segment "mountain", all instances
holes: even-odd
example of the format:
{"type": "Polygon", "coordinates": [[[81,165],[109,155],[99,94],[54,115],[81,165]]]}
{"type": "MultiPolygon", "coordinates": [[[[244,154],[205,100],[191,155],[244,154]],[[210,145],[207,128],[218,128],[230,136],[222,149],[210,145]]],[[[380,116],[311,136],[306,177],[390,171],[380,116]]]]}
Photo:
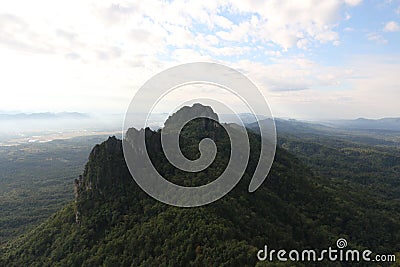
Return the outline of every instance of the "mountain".
{"type": "MultiPolygon", "coordinates": [[[[302,249],[334,247],[338,238],[347,238],[350,247],[360,249],[371,248],[374,252],[387,253],[400,251],[400,224],[397,211],[382,212],[382,203],[365,203],[359,199],[368,199],[368,192],[354,190],[350,196],[346,186],[339,187],[328,178],[317,175],[308,167],[284,149],[278,147],[275,161],[267,179],[261,187],[252,194],[247,191],[250,179],[257,163],[260,146],[260,136],[249,130],[251,153],[247,170],[236,187],[222,199],[202,207],[192,208],[177,208],[158,202],[146,194],[133,180],[128,170],[123,156],[122,141],[112,137],[93,148],[83,174],[74,181],[75,199],[34,230],[2,247],[0,251],[0,266],[266,266],[257,261],[256,253],[266,245],[273,249],[302,249]]],[[[193,160],[199,156],[198,145],[200,140],[207,137],[214,138],[218,151],[217,157],[210,167],[198,173],[187,173],[177,169],[168,162],[160,146],[161,130],[153,131],[149,129],[131,130],[137,132],[144,131],[150,157],[159,172],[174,183],[187,186],[202,185],[215,179],[224,171],[230,155],[230,143],[224,128],[209,119],[199,118],[188,123],[182,130],[180,142],[183,154],[193,160]]],[[[196,112],[213,114],[208,107],[196,106],[196,112]]],[[[179,111],[168,120],[173,121],[184,113],[179,111]]],[[[331,266],[326,261],[325,266],[331,266]]]]}
{"type": "Polygon", "coordinates": [[[78,131],[90,130],[101,131],[114,131],[120,128],[123,116],[121,115],[113,115],[91,114],[75,112],[62,112],[58,113],[44,112],[42,113],[33,113],[29,114],[25,113],[7,114],[0,114],[0,134],[4,135],[8,135],[15,139],[20,133],[27,134],[41,135],[42,133],[55,132],[78,131]]]}
{"type": "Polygon", "coordinates": [[[35,120],[54,119],[76,119],[89,118],[89,115],[84,113],[72,112],[65,112],[57,113],[46,112],[42,113],[31,113],[27,114],[27,113],[5,114],[0,114],[0,120],[35,120]]]}
{"type": "Polygon", "coordinates": [[[400,131],[400,118],[391,118],[373,119],[359,118],[354,120],[337,120],[327,121],[325,124],[332,126],[346,129],[359,130],[379,130],[396,131],[400,131]]]}
{"type": "MultiPolygon", "coordinates": [[[[357,143],[384,146],[391,146],[400,147],[400,140],[398,132],[390,130],[369,129],[369,130],[358,128],[347,128],[336,126],[322,122],[309,122],[292,119],[275,119],[276,129],[278,137],[289,134],[292,138],[301,139],[297,141],[303,142],[307,140],[310,141],[320,140],[322,136],[328,142],[330,142],[337,138],[357,143]]],[[[259,129],[258,123],[263,124],[270,125],[267,120],[259,120],[261,121],[246,124],[247,128],[252,130],[258,133],[259,129]]]]}
{"type": "MultiPolygon", "coordinates": [[[[298,120],[292,119],[287,120],[278,118],[274,120],[275,122],[277,132],[293,133],[308,134],[331,135],[335,128],[316,123],[303,122],[298,120]]],[[[268,119],[266,119],[246,124],[247,128],[257,132],[259,129],[259,124],[269,125],[268,119]]]]}

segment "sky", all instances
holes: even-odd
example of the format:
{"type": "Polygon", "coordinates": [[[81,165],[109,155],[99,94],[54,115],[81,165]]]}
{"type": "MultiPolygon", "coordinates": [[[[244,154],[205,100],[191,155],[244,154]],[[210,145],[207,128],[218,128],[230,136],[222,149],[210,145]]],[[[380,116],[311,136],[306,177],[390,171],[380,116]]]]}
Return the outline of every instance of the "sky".
{"type": "MultiPolygon", "coordinates": [[[[0,2],[0,113],[13,112],[49,112],[124,113],[136,91],[152,76],[168,68],[179,64],[200,61],[221,63],[238,70],[248,76],[264,94],[275,116],[303,119],[319,119],[400,117],[400,0],[315,0],[245,1],[241,0],[167,1],[90,1],[15,0],[0,2]]],[[[183,99],[197,94],[201,96],[216,94],[229,101],[231,97],[224,92],[196,87],[175,94],[174,99],[183,99]]],[[[157,110],[170,109],[166,104],[157,110]]]]}

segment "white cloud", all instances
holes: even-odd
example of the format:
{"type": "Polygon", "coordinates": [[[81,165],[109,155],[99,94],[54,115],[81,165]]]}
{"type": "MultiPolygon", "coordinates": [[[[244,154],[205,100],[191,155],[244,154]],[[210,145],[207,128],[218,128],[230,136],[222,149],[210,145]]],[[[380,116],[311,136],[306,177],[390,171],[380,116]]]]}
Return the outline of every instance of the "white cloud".
{"type": "Polygon", "coordinates": [[[348,0],[260,1],[225,0],[205,1],[130,1],[126,0],[105,1],[72,1],[56,2],[52,0],[30,1],[5,1],[1,5],[4,14],[0,14],[0,69],[3,77],[0,82],[2,93],[0,105],[6,109],[66,110],[75,109],[118,109],[122,111],[136,89],[153,74],[171,65],[191,61],[213,61],[213,57],[231,57],[232,61],[228,63],[245,71],[276,95],[297,91],[308,92],[323,87],[334,87],[343,82],[349,74],[341,68],[328,67],[302,57],[284,58],[285,52],[294,49],[309,49],[322,44],[338,44],[340,38],[337,27],[343,17],[343,7],[352,7],[360,4],[361,0],[348,0]],[[241,55],[257,56],[262,59],[267,58],[274,62],[270,66],[250,61],[233,62],[241,55]]]}
{"type": "Polygon", "coordinates": [[[345,66],[324,66],[309,60],[297,58],[278,60],[275,65],[267,66],[250,62],[241,62],[240,65],[250,77],[256,77],[255,82],[264,92],[275,115],[307,119],[355,118],[360,117],[378,118],[394,116],[399,116],[398,101],[400,94],[399,86],[400,82],[400,60],[399,56],[368,56],[364,55],[350,58],[345,66]],[[278,90],[282,87],[294,90],[278,90]]]}
{"type": "Polygon", "coordinates": [[[230,20],[223,16],[218,15],[214,15],[212,18],[212,21],[214,21],[216,25],[220,27],[225,29],[229,29],[231,28],[233,24],[230,20]]]}
{"type": "Polygon", "coordinates": [[[45,39],[37,32],[31,29],[30,25],[23,19],[17,16],[10,14],[0,14],[0,43],[11,48],[19,49],[25,51],[40,53],[50,53],[54,52],[54,47],[45,39]]]}
{"type": "Polygon", "coordinates": [[[363,0],[345,0],[344,2],[349,5],[351,6],[355,6],[359,5],[362,1],[363,0]]]}
{"type": "MultiPolygon", "coordinates": [[[[285,50],[295,46],[300,39],[306,38],[313,42],[334,42],[339,38],[338,34],[334,31],[337,22],[340,18],[339,14],[342,1],[299,1],[295,2],[291,1],[241,1],[237,0],[232,3],[233,9],[240,13],[246,12],[251,14],[255,14],[248,25],[248,29],[244,31],[242,36],[246,35],[256,40],[261,40],[265,42],[271,42],[280,46],[285,50]]],[[[238,36],[238,31],[230,31],[238,36]]]]}
{"type": "Polygon", "coordinates": [[[186,63],[200,61],[206,61],[208,62],[213,61],[211,57],[206,55],[204,55],[197,51],[192,49],[187,49],[184,48],[180,49],[176,49],[172,52],[172,56],[173,60],[178,64],[181,63],[186,63]]]}
{"type": "Polygon", "coordinates": [[[354,77],[350,80],[352,84],[353,88],[351,92],[352,97],[357,101],[356,105],[359,116],[363,116],[375,118],[393,116],[399,116],[398,99],[400,99],[400,92],[399,88],[400,80],[398,73],[400,73],[400,56],[392,55],[390,56],[358,56],[353,58],[351,63],[354,70],[354,77]]]}
{"type": "Polygon", "coordinates": [[[383,30],[386,32],[395,32],[400,31],[400,27],[398,23],[394,21],[389,21],[391,22],[386,23],[383,30]]]}
{"type": "Polygon", "coordinates": [[[237,68],[255,79],[257,83],[263,86],[263,88],[269,91],[293,91],[313,89],[328,88],[336,86],[352,75],[352,71],[347,68],[323,66],[314,61],[301,57],[295,57],[291,58],[275,58],[273,64],[266,65],[261,63],[244,60],[229,64],[237,68]]]}
{"type": "MultiPolygon", "coordinates": [[[[56,4],[50,0],[41,1],[40,5],[17,0],[3,5],[14,18],[0,24],[2,34],[1,39],[2,43],[11,46],[23,48],[29,45],[32,50],[50,50],[60,54],[75,53],[88,61],[96,58],[89,50],[101,47],[119,46],[122,51],[132,56],[145,53],[154,55],[165,52],[166,46],[182,48],[189,46],[196,46],[195,40],[199,34],[213,36],[214,40],[209,45],[209,49],[221,40],[225,42],[248,43],[260,42],[265,44],[272,43],[280,46],[284,51],[299,45],[303,48],[306,39],[309,47],[315,42],[320,43],[337,42],[340,36],[334,31],[338,21],[341,5],[345,4],[353,6],[361,1],[347,1],[339,0],[321,1],[313,0],[293,2],[289,0],[281,1],[252,1],[248,2],[236,0],[226,1],[178,1],[166,2],[154,0],[144,1],[133,1],[117,0],[112,3],[105,1],[86,1],[75,3],[56,4]],[[239,18],[239,22],[232,22],[222,11],[239,18]],[[199,30],[195,25],[204,25],[206,29],[199,30]],[[24,27],[21,31],[12,30],[12,27],[24,27]],[[242,15],[251,19],[240,19],[242,15]],[[25,6],[24,10],[20,8],[21,4],[25,6]],[[20,25],[24,22],[28,27],[20,25]],[[17,18],[24,18],[20,22],[17,18]]],[[[227,44],[232,47],[237,45],[227,44]]]]}
{"type": "Polygon", "coordinates": [[[355,30],[355,29],[351,27],[348,27],[344,28],[344,31],[347,32],[354,32],[355,30]]]}
{"type": "Polygon", "coordinates": [[[251,50],[251,48],[246,46],[234,46],[228,47],[230,46],[226,46],[224,47],[213,47],[209,49],[210,52],[215,55],[230,56],[239,56],[243,55],[247,53],[251,50]]]}
{"type": "Polygon", "coordinates": [[[305,49],[306,50],[308,45],[309,45],[310,42],[306,39],[302,39],[298,41],[297,42],[297,47],[301,49],[305,49]]]}
{"type": "Polygon", "coordinates": [[[281,57],[282,55],[283,54],[279,51],[268,50],[264,52],[266,53],[265,54],[268,56],[277,57],[281,57]]]}
{"type": "Polygon", "coordinates": [[[387,41],[381,34],[374,32],[370,32],[372,33],[368,33],[366,36],[369,41],[372,41],[378,44],[386,44],[388,43],[388,39],[387,41]]]}

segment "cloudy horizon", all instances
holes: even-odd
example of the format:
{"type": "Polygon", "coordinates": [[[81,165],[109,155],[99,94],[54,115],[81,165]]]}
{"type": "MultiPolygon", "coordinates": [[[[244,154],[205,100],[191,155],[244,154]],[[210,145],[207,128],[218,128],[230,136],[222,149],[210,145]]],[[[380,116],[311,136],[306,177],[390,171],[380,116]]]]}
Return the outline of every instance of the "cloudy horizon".
{"type": "MultiPolygon", "coordinates": [[[[179,64],[200,61],[220,63],[241,71],[254,81],[266,97],[275,116],[302,119],[338,119],[400,117],[398,102],[400,98],[400,1],[351,0],[307,1],[167,1],[100,1],[58,2],[48,1],[9,1],[0,4],[0,70],[2,74],[0,81],[1,90],[0,107],[1,112],[45,112],[124,113],[134,94],[144,82],[159,72],[179,64]]],[[[220,95],[226,93],[198,87],[190,91],[200,95],[220,95]]],[[[174,98],[184,97],[189,92],[184,90],[174,98]]],[[[169,111],[167,105],[158,109],[169,111]]],[[[229,101],[232,97],[223,95],[229,101]]]]}

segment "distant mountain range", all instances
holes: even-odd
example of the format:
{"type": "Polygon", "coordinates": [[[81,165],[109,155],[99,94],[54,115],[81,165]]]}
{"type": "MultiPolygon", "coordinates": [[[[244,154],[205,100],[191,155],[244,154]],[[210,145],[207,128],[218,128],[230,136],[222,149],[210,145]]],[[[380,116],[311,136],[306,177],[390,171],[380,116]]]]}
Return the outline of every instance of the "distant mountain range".
{"type": "Polygon", "coordinates": [[[58,113],[44,112],[42,113],[0,113],[0,134],[8,134],[12,136],[16,134],[34,132],[39,133],[55,131],[60,132],[73,130],[74,131],[90,130],[103,131],[115,130],[121,128],[122,120],[123,117],[119,116],[105,116],[74,112],[62,112],[58,113]]]}
{"type": "MultiPolygon", "coordinates": [[[[275,124],[278,131],[290,132],[307,133],[315,133],[317,130],[319,134],[327,134],[331,135],[332,132],[355,131],[370,132],[368,131],[379,132],[396,132],[400,131],[400,118],[391,118],[373,119],[369,119],[361,118],[353,120],[341,120],[319,121],[314,122],[304,121],[292,119],[285,119],[275,118],[275,124]]],[[[245,122],[247,127],[251,129],[258,128],[256,120],[255,122],[247,123],[245,122]]],[[[263,123],[264,119],[258,122],[263,123]]]]}
{"type": "Polygon", "coordinates": [[[336,127],[348,129],[369,130],[383,130],[400,131],[400,118],[391,118],[373,119],[360,118],[353,120],[334,120],[325,122],[326,125],[336,127]]]}
{"type": "Polygon", "coordinates": [[[63,112],[57,113],[45,112],[43,113],[27,113],[5,114],[0,114],[0,120],[27,120],[35,119],[33,120],[40,119],[78,119],[87,118],[91,117],[89,115],[85,113],[73,112],[63,112]]]}
{"type": "MultiPolygon", "coordinates": [[[[0,113],[0,120],[3,124],[9,122],[28,121],[36,126],[36,122],[47,121],[52,123],[54,127],[53,121],[68,121],[68,125],[76,128],[79,126],[100,128],[103,126],[119,128],[124,118],[124,114],[104,115],[91,115],[87,113],[73,112],[62,112],[58,113],[45,112],[41,113],[0,113]]],[[[326,128],[330,131],[334,128],[346,130],[362,130],[360,131],[371,130],[400,131],[400,118],[392,118],[372,119],[360,118],[352,120],[333,120],[310,122],[298,120],[276,118],[274,122],[284,128],[289,127],[300,128],[304,130],[310,130],[308,126],[316,127],[320,130],[326,128]]],[[[247,113],[241,113],[237,115],[233,114],[219,114],[219,121],[227,123],[240,123],[238,117],[242,120],[244,124],[248,125],[256,123],[257,119],[253,114],[247,113]]],[[[149,118],[148,124],[152,128],[156,129],[162,127],[166,118],[169,117],[167,113],[152,114],[149,118]]],[[[135,118],[136,127],[143,125],[145,117],[143,114],[138,114],[135,118]]],[[[27,124],[18,126],[17,128],[31,129],[32,125],[27,124]]],[[[265,116],[258,116],[261,121],[268,118],[265,116]]],[[[56,128],[62,129],[62,125],[56,128]]]]}

